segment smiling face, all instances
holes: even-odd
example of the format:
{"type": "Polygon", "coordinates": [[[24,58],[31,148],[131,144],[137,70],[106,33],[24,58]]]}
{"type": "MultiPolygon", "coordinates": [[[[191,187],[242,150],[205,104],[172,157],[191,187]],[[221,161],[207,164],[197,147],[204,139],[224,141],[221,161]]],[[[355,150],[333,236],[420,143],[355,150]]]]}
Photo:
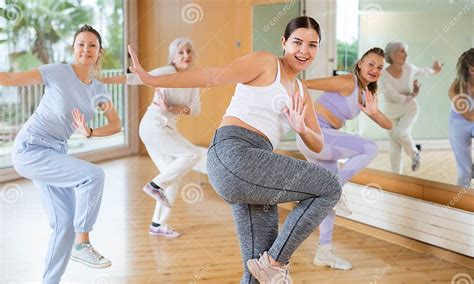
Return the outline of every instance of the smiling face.
{"type": "Polygon", "coordinates": [[[103,51],[101,47],[98,39],[96,35],[91,32],[85,31],[79,33],[76,37],[73,44],[73,51],[76,63],[88,65],[92,65],[97,63],[103,51]]]}
{"type": "Polygon", "coordinates": [[[319,48],[319,36],[315,29],[309,28],[298,28],[291,33],[291,34],[286,41],[284,37],[282,37],[282,44],[284,51],[284,59],[287,64],[296,72],[300,72],[307,69],[309,67],[316,56],[319,48]]]}
{"type": "Polygon", "coordinates": [[[384,64],[384,57],[380,55],[373,53],[369,53],[359,61],[358,65],[359,69],[359,73],[362,80],[368,83],[376,82],[381,76],[384,64]]]}
{"type": "Polygon", "coordinates": [[[193,53],[192,46],[189,44],[185,44],[181,46],[179,46],[177,51],[173,59],[173,64],[176,68],[179,71],[183,71],[188,69],[192,66],[193,62],[193,53]]]}

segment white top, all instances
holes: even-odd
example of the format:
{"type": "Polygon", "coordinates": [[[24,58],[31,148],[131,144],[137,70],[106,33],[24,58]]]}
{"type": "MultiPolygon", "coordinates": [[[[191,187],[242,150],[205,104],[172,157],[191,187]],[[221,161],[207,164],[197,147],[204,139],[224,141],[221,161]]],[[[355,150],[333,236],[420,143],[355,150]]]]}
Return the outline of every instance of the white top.
{"type": "Polygon", "coordinates": [[[386,103],[393,104],[401,104],[411,99],[411,96],[404,95],[404,93],[411,93],[415,76],[420,75],[430,75],[435,73],[434,69],[428,68],[419,68],[414,65],[410,64],[404,64],[402,67],[402,76],[398,79],[393,77],[390,73],[384,70],[380,79],[380,92],[382,93],[386,103]]]}
{"type": "MultiPolygon", "coordinates": [[[[282,137],[285,134],[291,129],[283,111],[285,106],[290,107],[291,100],[285,88],[280,81],[280,65],[277,57],[277,72],[275,81],[270,85],[262,87],[251,86],[239,83],[236,87],[234,94],[224,116],[230,116],[238,118],[244,122],[262,132],[270,141],[275,150],[282,137]]],[[[300,81],[297,79],[300,96],[304,98],[304,90],[300,81]]]]}
{"type": "MultiPolygon", "coordinates": [[[[170,105],[188,106],[190,109],[190,115],[196,115],[200,113],[201,109],[200,95],[199,88],[156,88],[157,90],[154,96],[153,101],[148,107],[148,111],[153,111],[157,115],[164,116],[160,120],[166,122],[166,125],[175,128],[176,126],[176,122],[177,114],[170,112],[163,111],[160,106],[156,105],[154,102],[158,102],[159,91],[170,105]]],[[[153,76],[159,76],[177,73],[177,72],[174,66],[166,66],[151,70],[149,74],[153,76]]],[[[126,84],[129,85],[138,85],[143,84],[136,74],[126,74],[127,79],[126,84]]]]}

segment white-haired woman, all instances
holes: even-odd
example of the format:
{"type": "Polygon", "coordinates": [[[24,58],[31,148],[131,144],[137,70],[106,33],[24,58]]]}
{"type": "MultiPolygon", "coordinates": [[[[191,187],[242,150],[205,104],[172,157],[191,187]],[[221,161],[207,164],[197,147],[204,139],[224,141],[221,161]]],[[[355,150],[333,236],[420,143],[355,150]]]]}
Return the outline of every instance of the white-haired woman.
{"type": "MultiPolygon", "coordinates": [[[[139,135],[146,148],[149,155],[160,172],[156,177],[146,184],[143,190],[157,201],[149,229],[149,234],[174,238],[180,235],[166,223],[180,186],[181,178],[188,173],[199,160],[201,155],[197,147],[183,137],[177,130],[176,121],[179,115],[195,115],[199,113],[201,108],[199,93],[199,88],[156,88],[154,98],[140,122],[139,135]]],[[[192,67],[195,53],[195,49],[191,40],[187,38],[178,38],[170,43],[169,48],[168,65],[153,70],[148,73],[154,76],[172,74],[187,70],[192,67]]],[[[128,75],[111,78],[103,78],[102,81],[106,83],[125,83],[129,85],[143,84],[135,74],[126,74],[128,75]]]]}
{"type": "Polygon", "coordinates": [[[418,170],[420,163],[420,154],[412,137],[412,127],[416,121],[418,112],[418,105],[415,99],[419,92],[420,86],[415,77],[419,75],[428,75],[440,73],[443,65],[438,63],[438,61],[434,61],[432,68],[420,68],[414,65],[406,63],[408,45],[402,42],[391,42],[386,45],[385,52],[386,61],[390,64],[384,71],[380,81],[381,89],[384,99],[384,113],[393,121],[393,128],[389,130],[390,140],[390,156],[392,172],[402,174],[402,148],[412,159],[411,169],[414,171],[418,170]]]}

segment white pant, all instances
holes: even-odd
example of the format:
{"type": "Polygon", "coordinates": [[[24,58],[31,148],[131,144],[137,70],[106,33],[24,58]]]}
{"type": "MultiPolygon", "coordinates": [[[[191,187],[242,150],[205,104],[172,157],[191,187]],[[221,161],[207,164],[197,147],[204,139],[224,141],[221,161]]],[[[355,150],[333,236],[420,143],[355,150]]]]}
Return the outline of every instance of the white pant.
{"type": "MultiPolygon", "coordinates": [[[[140,123],[139,135],[147,150],[150,157],[160,172],[152,181],[163,189],[167,198],[173,204],[179,189],[181,178],[191,170],[194,165],[198,162],[201,156],[197,147],[188,141],[175,129],[168,125],[164,126],[160,125],[159,113],[153,110],[148,109],[140,123]]],[[[157,202],[155,208],[152,221],[161,224],[165,224],[172,208],[164,206],[157,202]]]]}
{"type": "Polygon", "coordinates": [[[407,155],[413,158],[418,151],[412,136],[412,127],[417,119],[418,105],[415,99],[411,99],[403,103],[399,104],[386,103],[384,111],[387,116],[392,120],[393,126],[391,130],[389,130],[390,142],[390,155],[392,172],[402,174],[402,161],[401,157],[403,149],[407,155]]]}

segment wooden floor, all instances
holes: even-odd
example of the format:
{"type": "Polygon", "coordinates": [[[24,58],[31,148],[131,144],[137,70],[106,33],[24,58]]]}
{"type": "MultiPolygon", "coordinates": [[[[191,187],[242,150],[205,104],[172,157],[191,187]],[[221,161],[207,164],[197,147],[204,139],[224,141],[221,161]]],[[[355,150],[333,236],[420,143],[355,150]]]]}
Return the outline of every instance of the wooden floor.
{"type": "MultiPolygon", "coordinates": [[[[238,243],[229,206],[218,197],[202,175],[193,172],[185,178],[181,194],[177,198],[170,222],[182,234],[181,238],[170,240],[148,235],[147,229],[154,205],[153,201],[140,190],[144,183],[152,178],[156,172],[148,157],[135,156],[99,164],[106,171],[106,185],[99,219],[90,238],[98,250],[113,261],[112,267],[102,270],[94,270],[70,261],[62,283],[238,283],[241,273],[241,263],[238,243]]],[[[319,268],[312,265],[318,233],[314,232],[295,253],[291,260],[291,275],[295,283],[450,283],[463,277],[474,277],[474,271],[430,256],[424,255],[396,245],[341,227],[336,227],[334,241],[337,251],[353,263],[354,268],[349,271],[340,271],[327,268],[319,268]]],[[[22,180],[0,185],[0,189],[16,185],[16,190],[0,191],[0,283],[19,283],[40,281],[46,246],[50,232],[38,194],[31,182],[22,180]]],[[[281,209],[280,220],[285,217],[286,211],[281,209]]]]}

